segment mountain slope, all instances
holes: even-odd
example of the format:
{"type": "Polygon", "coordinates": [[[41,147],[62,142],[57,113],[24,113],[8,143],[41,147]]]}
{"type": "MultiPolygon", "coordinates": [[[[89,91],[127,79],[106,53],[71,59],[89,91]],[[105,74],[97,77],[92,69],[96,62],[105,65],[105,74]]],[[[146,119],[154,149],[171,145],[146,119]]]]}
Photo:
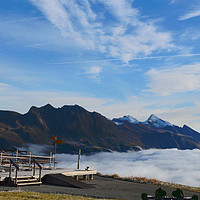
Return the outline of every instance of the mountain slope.
{"type": "Polygon", "coordinates": [[[144,144],[145,144],[145,148],[171,148],[186,149],[190,149],[199,148],[200,146],[199,141],[195,139],[192,137],[180,134],[173,133],[172,131],[168,131],[161,129],[153,128],[148,125],[146,125],[142,123],[136,124],[132,124],[129,122],[125,122],[122,126],[124,130],[125,131],[130,133],[131,134],[135,134],[139,136],[140,141],[144,144]]]}
{"type": "Polygon", "coordinates": [[[169,128],[174,128],[175,126],[166,125],[159,128],[155,126],[155,119],[153,124],[152,122],[152,118],[146,123],[141,123],[134,118],[130,117],[124,117],[118,120],[118,125],[100,114],[95,112],[89,112],[83,108],[77,105],[71,106],[64,106],[60,108],[55,108],[49,104],[39,108],[35,107],[31,107],[27,113],[23,115],[15,112],[7,111],[0,111],[0,148],[5,149],[9,149],[16,147],[25,146],[30,143],[39,144],[47,144],[51,145],[53,141],[49,140],[51,136],[59,135],[63,140],[63,144],[58,146],[58,152],[73,153],[77,153],[77,149],[81,148],[84,153],[103,151],[125,151],[137,148],[137,146],[144,148],[174,148],[187,149],[200,148],[198,137],[193,138],[194,134],[189,127],[184,126],[182,132],[176,128],[176,132],[169,128]]]}
{"type": "MultiPolygon", "coordinates": [[[[6,129],[10,129],[12,133],[18,136],[21,140],[15,143],[10,143],[7,137],[7,142],[11,145],[20,146],[28,144],[26,143],[45,144],[51,144],[52,142],[50,139],[51,136],[59,135],[63,140],[64,144],[59,147],[61,152],[69,152],[74,151],[81,147],[83,149],[89,151],[109,151],[107,150],[123,151],[131,149],[138,144],[142,145],[138,139],[129,134],[125,132],[116,125],[111,121],[100,115],[99,113],[93,112],[92,113],[87,111],[83,108],[77,105],[73,106],[64,106],[61,108],[55,108],[48,104],[40,108],[35,107],[31,107],[28,113],[23,115],[19,114],[15,117],[13,117],[13,113],[7,113],[9,120],[2,120],[4,127],[1,131],[1,135],[7,135],[6,129]],[[16,144],[19,142],[19,145],[16,144]]],[[[0,120],[4,118],[3,116],[0,116],[0,120]]]]}

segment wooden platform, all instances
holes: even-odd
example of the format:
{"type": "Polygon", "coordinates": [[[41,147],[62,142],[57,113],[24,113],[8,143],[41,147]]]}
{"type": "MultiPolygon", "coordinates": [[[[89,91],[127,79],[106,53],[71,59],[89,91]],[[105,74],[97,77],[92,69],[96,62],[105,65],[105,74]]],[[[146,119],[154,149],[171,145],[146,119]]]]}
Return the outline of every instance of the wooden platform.
{"type": "MultiPolygon", "coordinates": [[[[80,178],[88,177],[88,179],[91,179],[92,175],[98,174],[97,173],[97,171],[91,170],[86,170],[70,169],[62,168],[58,168],[56,169],[46,170],[42,170],[42,177],[48,174],[56,174],[60,173],[66,176],[71,177],[75,177],[77,180],[77,177],[80,178]]],[[[19,171],[18,174],[18,176],[30,176],[31,171],[19,171]]],[[[1,181],[6,177],[8,177],[8,172],[0,172],[0,181],[1,181]]],[[[38,175],[36,170],[35,178],[39,177],[39,173],[38,175]]],[[[14,177],[14,172],[13,174],[13,179],[14,177]]]]}
{"type": "MultiPolygon", "coordinates": [[[[49,175],[53,175],[47,179],[55,179],[56,176],[62,183],[64,178],[72,180],[73,178],[77,180],[82,179],[89,180],[93,179],[93,175],[98,173],[93,170],[89,170],[89,166],[84,170],[75,169],[70,169],[56,168],[57,164],[56,157],[53,153],[50,153],[50,156],[46,156],[34,155],[30,152],[26,151],[11,151],[5,152],[4,150],[0,150],[0,183],[4,185],[16,186],[36,184],[41,184],[41,180],[44,176],[49,175]]],[[[79,152],[79,161],[80,163],[80,150],[79,152]]],[[[79,169],[79,163],[78,167],[79,169]]]]}

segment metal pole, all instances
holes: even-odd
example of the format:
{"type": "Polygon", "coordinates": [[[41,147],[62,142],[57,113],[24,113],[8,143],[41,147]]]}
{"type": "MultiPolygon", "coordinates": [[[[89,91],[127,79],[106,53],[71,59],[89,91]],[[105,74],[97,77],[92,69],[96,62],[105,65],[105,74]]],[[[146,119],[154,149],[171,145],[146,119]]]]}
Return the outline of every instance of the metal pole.
{"type": "Polygon", "coordinates": [[[81,150],[79,148],[78,154],[78,158],[77,169],[80,169],[80,162],[81,150]]]}

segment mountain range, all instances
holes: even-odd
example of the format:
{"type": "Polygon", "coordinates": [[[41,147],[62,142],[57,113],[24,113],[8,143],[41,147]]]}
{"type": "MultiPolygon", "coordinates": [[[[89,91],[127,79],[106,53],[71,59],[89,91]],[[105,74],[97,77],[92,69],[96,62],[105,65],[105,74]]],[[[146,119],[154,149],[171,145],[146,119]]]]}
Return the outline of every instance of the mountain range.
{"type": "Polygon", "coordinates": [[[187,126],[179,127],[161,119],[154,115],[151,115],[145,122],[141,122],[130,116],[125,116],[121,118],[108,119],[97,112],[90,112],[83,108],[77,105],[71,106],[64,106],[60,108],[55,108],[49,104],[39,108],[34,106],[25,114],[21,114],[13,111],[0,111],[0,148],[7,150],[22,147],[26,147],[30,144],[44,144],[52,146],[52,141],[50,137],[58,135],[63,140],[63,144],[58,145],[57,152],[68,153],[77,153],[77,149],[82,149],[82,152],[86,154],[94,152],[109,151],[117,151],[122,152],[130,150],[136,150],[152,148],[168,148],[189,149],[200,148],[200,135],[198,132],[187,126]]]}

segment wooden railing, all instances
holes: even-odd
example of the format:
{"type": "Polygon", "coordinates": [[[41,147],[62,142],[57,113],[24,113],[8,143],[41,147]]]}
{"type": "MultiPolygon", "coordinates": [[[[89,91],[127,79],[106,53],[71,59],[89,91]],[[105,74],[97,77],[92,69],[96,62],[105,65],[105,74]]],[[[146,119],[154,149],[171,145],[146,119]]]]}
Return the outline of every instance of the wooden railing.
{"type": "Polygon", "coordinates": [[[42,167],[35,159],[34,157],[33,160],[33,165],[34,163],[33,172],[33,176],[35,176],[36,166],[36,164],[39,168],[39,182],[41,182],[41,175],[42,167]]]}
{"type": "Polygon", "coordinates": [[[45,166],[48,168],[52,167],[52,163],[53,164],[57,163],[57,161],[55,161],[55,154],[54,156],[51,152],[50,155],[51,156],[44,156],[34,155],[30,152],[26,151],[18,151],[20,150],[15,151],[5,152],[4,150],[0,150],[0,170],[2,169],[3,171],[3,168],[9,166],[10,162],[9,160],[11,159],[15,161],[15,163],[19,165],[20,166],[24,166],[25,168],[33,166],[32,165],[32,159],[35,158],[39,163],[43,164],[44,168],[45,166]]]}
{"type": "Polygon", "coordinates": [[[11,183],[12,173],[12,164],[14,166],[16,170],[15,171],[15,183],[17,183],[17,175],[19,170],[19,166],[11,159],[10,158],[10,162],[9,175],[9,183],[11,183]]]}
{"type": "MultiPolygon", "coordinates": [[[[12,166],[16,167],[15,168],[15,172],[14,183],[16,184],[17,182],[19,167],[11,158],[10,160],[9,175],[9,184],[11,184],[12,178],[12,166]]],[[[39,168],[39,176],[38,181],[41,182],[42,168],[42,167],[35,159],[35,158],[32,159],[33,163],[33,176],[35,176],[36,172],[36,164],[39,168]]]]}

